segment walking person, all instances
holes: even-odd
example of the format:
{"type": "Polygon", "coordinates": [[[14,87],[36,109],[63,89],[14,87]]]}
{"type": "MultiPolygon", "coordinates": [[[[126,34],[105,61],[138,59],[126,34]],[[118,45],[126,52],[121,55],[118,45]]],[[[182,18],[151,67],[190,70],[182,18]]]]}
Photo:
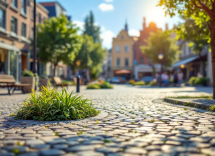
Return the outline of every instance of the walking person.
{"type": "Polygon", "coordinates": [[[178,77],[178,82],[179,86],[181,86],[183,79],[183,73],[180,71],[179,70],[178,77]]]}
{"type": "Polygon", "coordinates": [[[178,84],[178,75],[176,71],[174,71],[173,78],[174,87],[175,86],[179,85],[178,84]]]}
{"type": "Polygon", "coordinates": [[[169,75],[168,77],[167,72],[164,72],[161,76],[162,83],[166,84],[164,85],[167,86],[168,86],[169,82],[169,75]]]}

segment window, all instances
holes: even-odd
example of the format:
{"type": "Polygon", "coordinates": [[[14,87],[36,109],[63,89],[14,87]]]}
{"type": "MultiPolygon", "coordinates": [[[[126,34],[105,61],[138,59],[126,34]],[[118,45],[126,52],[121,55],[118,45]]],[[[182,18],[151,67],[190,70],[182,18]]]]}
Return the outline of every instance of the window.
{"type": "Polygon", "coordinates": [[[121,50],[120,46],[117,46],[116,48],[117,52],[120,52],[121,50]]]}
{"type": "Polygon", "coordinates": [[[124,39],[124,35],[123,36],[122,34],[121,39],[124,39]]]}
{"type": "Polygon", "coordinates": [[[21,10],[23,14],[26,14],[26,0],[22,0],[22,10],[21,10]]]}
{"type": "Polygon", "coordinates": [[[16,7],[17,9],[17,0],[12,0],[11,2],[13,7],[16,7]]]}
{"type": "Polygon", "coordinates": [[[5,28],[5,10],[4,12],[1,8],[0,10],[0,27],[5,28]]]}
{"type": "Polygon", "coordinates": [[[129,46],[125,46],[125,52],[129,52],[129,46]]]}
{"type": "Polygon", "coordinates": [[[120,58],[117,58],[117,67],[120,67],[120,58]]]}
{"type": "Polygon", "coordinates": [[[26,37],[26,24],[22,23],[22,36],[25,37],[26,37]]]}
{"type": "Polygon", "coordinates": [[[150,66],[151,63],[151,59],[148,58],[148,63],[150,66]]]}
{"type": "Polygon", "coordinates": [[[38,15],[39,23],[43,22],[42,21],[41,14],[39,13],[38,15]]]}
{"type": "Polygon", "coordinates": [[[145,58],[141,57],[139,59],[139,64],[144,64],[144,59],[145,58]]]}
{"type": "Polygon", "coordinates": [[[125,58],[125,67],[128,67],[129,65],[129,59],[127,58],[125,58]]]}
{"type": "Polygon", "coordinates": [[[11,32],[15,32],[13,33],[17,34],[17,19],[13,17],[11,19],[11,32]]]}

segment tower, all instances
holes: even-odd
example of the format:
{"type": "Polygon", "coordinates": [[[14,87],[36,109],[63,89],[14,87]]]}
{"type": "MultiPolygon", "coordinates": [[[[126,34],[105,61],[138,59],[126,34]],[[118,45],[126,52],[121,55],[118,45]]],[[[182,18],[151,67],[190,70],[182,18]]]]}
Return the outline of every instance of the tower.
{"type": "Polygon", "coordinates": [[[126,18],[125,27],[125,31],[128,32],[128,27],[127,20],[126,18]]]}

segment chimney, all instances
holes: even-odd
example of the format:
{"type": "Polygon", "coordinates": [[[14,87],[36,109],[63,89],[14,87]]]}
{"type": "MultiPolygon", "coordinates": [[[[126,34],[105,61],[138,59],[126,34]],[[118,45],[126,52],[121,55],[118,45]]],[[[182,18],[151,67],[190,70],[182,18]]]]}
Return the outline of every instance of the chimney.
{"type": "Polygon", "coordinates": [[[166,22],[165,29],[167,32],[169,30],[168,25],[166,22]]]}
{"type": "Polygon", "coordinates": [[[146,18],[144,16],[143,23],[143,29],[147,28],[146,27],[146,18]]]}

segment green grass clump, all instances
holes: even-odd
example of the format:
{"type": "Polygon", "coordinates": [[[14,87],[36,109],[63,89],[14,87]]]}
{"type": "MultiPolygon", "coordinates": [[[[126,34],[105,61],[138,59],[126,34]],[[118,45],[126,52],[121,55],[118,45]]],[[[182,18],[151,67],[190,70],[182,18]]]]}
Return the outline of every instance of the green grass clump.
{"type": "Polygon", "coordinates": [[[153,81],[152,81],[148,84],[151,86],[156,86],[157,84],[157,82],[153,81]]]}
{"type": "Polygon", "coordinates": [[[108,82],[104,81],[100,81],[98,84],[98,82],[89,84],[88,86],[87,84],[87,89],[113,89],[113,85],[112,85],[108,82]]]}
{"type": "Polygon", "coordinates": [[[64,80],[62,80],[62,83],[65,84],[75,85],[76,84],[72,81],[64,80]]]}
{"type": "Polygon", "coordinates": [[[87,85],[87,89],[100,89],[100,87],[96,82],[95,84],[91,84],[87,85]]]}
{"type": "Polygon", "coordinates": [[[145,85],[147,84],[143,81],[140,81],[133,83],[133,85],[145,85]]]}
{"type": "Polygon", "coordinates": [[[33,90],[33,92],[30,97],[28,97],[22,105],[17,111],[16,116],[19,119],[33,120],[48,121],[55,121],[68,120],[83,119],[88,117],[92,117],[97,115],[101,112],[99,111],[98,111],[93,107],[92,103],[93,102],[88,99],[84,99],[83,96],[75,95],[73,95],[73,92],[69,93],[67,91],[64,87],[61,93],[53,89],[53,91],[49,85],[49,88],[43,87],[42,88],[41,92],[37,93],[33,90]]]}
{"type": "Polygon", "coordinates": [[[209,105],[211,106],[207,109],[210,110],[208,111],[215,112],[215,105],[209,105]]]}

